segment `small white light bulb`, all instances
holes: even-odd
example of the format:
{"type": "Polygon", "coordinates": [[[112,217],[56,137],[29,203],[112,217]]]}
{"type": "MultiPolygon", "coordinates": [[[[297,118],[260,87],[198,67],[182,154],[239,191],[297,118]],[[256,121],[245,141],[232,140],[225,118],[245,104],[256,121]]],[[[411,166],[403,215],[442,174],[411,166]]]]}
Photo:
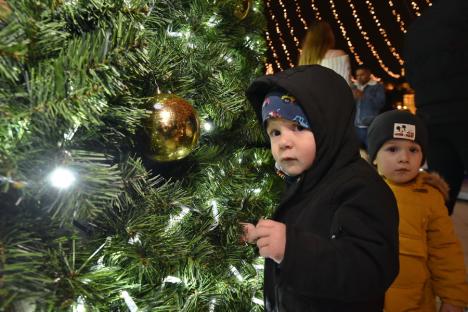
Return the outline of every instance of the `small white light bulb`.
{"type": "Polygon", "coordinates": [[[243,277],[240,273],[237,268],[232,265],[230,265],[230,269],[234,276],[241,282],[245,279],[243,277]]]}
{"type": "Polygon", "coordinates": [[[138,307],[131,296],[129,294],[127,291],[121,291],[121,296],[124,300],[127,306],[130,311],[131,312],[136,312],[138,311],[138,307]]]}
{"type": "Polygon", "coordinates": [[[167,276],[163,281],[163,283],[169,283],[178,284],[182,283],[182,280],[180,278],[173,276],[167,276]]]}
{"type": "Polygon", "coordinates": [[[85,302],[83,297],[81,296],[80,295],[77,299],[76,305],[75,303],[73,307],[73,312],[86,312],[85,302]]]}
{"type": "Polygon", "coordinates": [[[213,124],[209,121],[204,121],[203,124],[203,129],[207,132],[211,132],[213,129],[213,124]]]}
{"type": "Polygon", "coordinates": [[[56,167],[49,176],[48,179],[52,186],[59,189],[66,189],[70,187],[76,180],[75,174],[69,169],[62,167],[56,167]]]}
{"type": "Polygon", "coordinates": [[[217,301],[216,298],[212,298],[214,299],[211,299],[209,308],[209,312],[214,312],[215,310],[216,305],[217,301]]]}
{"type": "Polygon", "coordinates": [[[218,205],[217,201],[213,199],[210,203],[211,203],[212,209],[213,218],[214,218],[216,226],[219,222],[219,214],[218,205]]]}

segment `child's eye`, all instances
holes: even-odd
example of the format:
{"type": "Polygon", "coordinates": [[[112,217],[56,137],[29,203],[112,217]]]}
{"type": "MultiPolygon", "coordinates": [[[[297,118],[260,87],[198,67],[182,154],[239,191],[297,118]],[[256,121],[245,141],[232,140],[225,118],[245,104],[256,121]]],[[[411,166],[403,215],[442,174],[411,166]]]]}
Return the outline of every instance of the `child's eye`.
{"type": "Polygon", "coordinates": [[[295,123],[292,126],[292,130],[295,131],[302,131],[306,129],[306,128],[299,124],[295,123]]]}
{"type": "Polygon", "coordinates": [[[415,153],[419,152],[419,148],[417,147],[411,147],[410,150],[411,153],[415,153]]]}
{"type": "Polygon", "coordinates": [[[274,137],[279,135],[280,133],[280,131],[275,129],[274,129],[270,131],[269,134],[270,137],[274,137]]]}
{"type": "Polygon", "coordinates": [[[385,150],[389,152],[393,153],[397,151],[397,147],[393,146],[388,146],[385,150]]]}

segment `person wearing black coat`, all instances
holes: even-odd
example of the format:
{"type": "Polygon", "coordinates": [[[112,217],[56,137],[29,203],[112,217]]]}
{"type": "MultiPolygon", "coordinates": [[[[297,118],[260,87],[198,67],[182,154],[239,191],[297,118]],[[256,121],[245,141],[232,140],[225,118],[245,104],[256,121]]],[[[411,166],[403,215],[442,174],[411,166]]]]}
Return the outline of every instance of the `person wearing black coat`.
{"type": "Polygon", "coordinates": [[[405,37],[404,53],[406,77],[415,92],[415,103],[417,110],[417,114],[426,124],[429,134],[429,143],[427,153],[427,161],[429,170],[438,172],[448,183],[450,187],[449,200],[445,203],[451,215],[463,181],[468,171],[468,63],[468,0],[437,0],[429,7],[411,24],[405,37]]]}
{"type": "Polygon", "coordinates": [[[281,312],[286,311],[346,311],[373,312],[382,311],[385,292],[398,273],[398,213],[395,199],[391,191],[370,165],[359,156],[359,144],[354,129],[354,99],[346,81],[333,71],[319,65],[306,65],[258,78],[251,83],[246,94],[263,126],[262,107],[266,95],[273,90],[280,90],[295,97],[306,116],[315,140],[316,151],[315,158],[309,168],[296,176],[287,178],[287,187],[271,220],[260,220],[257,226],[249,225],[246,235],[248,241],[256,241],[261,255],[265,256],[264,287],[265,311],[281,312]],[[259,243],[263,238],[259,227],[266,225],[284,229],[284,238],[271,243],[282,245],[283,254],[271,256],[261,250],[266,247],[259,243]]]}

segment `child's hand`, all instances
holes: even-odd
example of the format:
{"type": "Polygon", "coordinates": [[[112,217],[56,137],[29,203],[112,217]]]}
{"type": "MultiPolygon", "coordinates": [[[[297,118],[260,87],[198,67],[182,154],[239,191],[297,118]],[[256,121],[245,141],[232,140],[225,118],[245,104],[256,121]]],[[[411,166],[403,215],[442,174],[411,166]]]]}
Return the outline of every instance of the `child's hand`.
{"type": "Polygon", "coordinates": [[[463,312],[463,307],[454,306],[454,305],[447,303],[442,303],[441,307],[440,308],[439,312],[463,312]]]}
{"type": "Polygon", "coordinates": [[[270,258],[277,263],[281,263],[284,257],[286,241],[286,225],[282,223],[271,220],[262,219],[257,223],[256,230],[256,234],[258,238],[257,243],[259,250],[260,255],[266,258],[270,258]]]}
{"type": "Polygon", "coordinates": [[[256,230],[256,228],[253,224],[249,223],[241,223],[241,224],[243,228],[243,234],[241,237],[241,241],[244,242],[251,243],[255,243],[257,239],[256,230]]]}

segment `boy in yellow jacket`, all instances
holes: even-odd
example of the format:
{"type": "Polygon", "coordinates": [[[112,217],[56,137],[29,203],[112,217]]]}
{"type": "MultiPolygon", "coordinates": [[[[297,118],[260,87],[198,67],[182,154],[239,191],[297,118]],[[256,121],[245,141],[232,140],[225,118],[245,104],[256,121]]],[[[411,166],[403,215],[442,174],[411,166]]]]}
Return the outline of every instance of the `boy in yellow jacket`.
{"type": "Polygon", "coordinates": [[[400,243],[399,247],[400,273],[387,292],[385,299],[385,312],[417,311],[436,312],[436,295],[442,300],[440,312],[463,312],[463,307],[468,306],[468,288],[461,246],[454,232],[451,220],[444,205],[444,199],[439,190],[427,184],[426,180],[429,174],[421,171],[427,144],[427,131],[420,119],[409,112],[396,110],[384,113],[375,118],[368,130],[368,149],[370,161],[377,166],[378,171],[393,191],[397,201],[400,218],[399,233],[400,243]]]}

